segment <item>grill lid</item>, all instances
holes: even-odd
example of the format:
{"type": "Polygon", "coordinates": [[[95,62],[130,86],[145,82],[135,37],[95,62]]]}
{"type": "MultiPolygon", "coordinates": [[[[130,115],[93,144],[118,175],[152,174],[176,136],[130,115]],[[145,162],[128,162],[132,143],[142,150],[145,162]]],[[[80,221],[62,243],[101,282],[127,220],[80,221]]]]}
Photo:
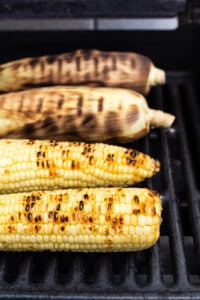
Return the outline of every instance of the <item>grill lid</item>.
{"type": "Polygon", "coordinates": [[[50,1],[46,0],[16,0],[1,0],[0,5],[0,18],[47,18],[51,17],[62,18],[79,18],[114,17],[114,18],[123,17],[127,18],[134,17],[143,17],[147,18],[152,17],[157,17],[161,18],[166,17],[172,17],[177,16],[186,9],[186,4],[187,0],[125,0],[83,0],[54,0],[50,1]]]}

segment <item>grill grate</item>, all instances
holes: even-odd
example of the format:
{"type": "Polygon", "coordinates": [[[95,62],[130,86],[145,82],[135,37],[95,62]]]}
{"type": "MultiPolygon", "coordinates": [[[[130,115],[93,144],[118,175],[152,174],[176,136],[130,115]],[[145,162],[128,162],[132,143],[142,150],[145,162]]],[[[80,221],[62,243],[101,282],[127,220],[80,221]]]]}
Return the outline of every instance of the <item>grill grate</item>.
{"type": "Polygon", "coordinates": [[[90,254],[64,253],[0,253],[0,299],[26,299],[31,295],[32,299],[60,299],[84,299],[93,297],[99,299],[104,299],[106,294],[107,299],[119,299],[122,295],[124,299],[164,299],[172,297],[178,299],[200,299],[200,211],[200,184],[198,178],[200,163],[197,155],[200,151],[200,130],[199,126],[200,106],[198,102],[200,91],[194,78],[188,73],[170,73],[168,77],[168,84],[163,87],[157,87],[152,90],[148,98],[150,106],[174,113],[177,117],[175,124],[172,129],[153,129],[148,136],[134,144],[128,144],[159,159],[162,165],[161,172],[153,178],[146,181],[143,185],[161,192],[163,204],[163,222],[161,228],[161,236],[159,242],[151,249],[135,253],[108,253],[102,254],[94,253],[90,254]]]}

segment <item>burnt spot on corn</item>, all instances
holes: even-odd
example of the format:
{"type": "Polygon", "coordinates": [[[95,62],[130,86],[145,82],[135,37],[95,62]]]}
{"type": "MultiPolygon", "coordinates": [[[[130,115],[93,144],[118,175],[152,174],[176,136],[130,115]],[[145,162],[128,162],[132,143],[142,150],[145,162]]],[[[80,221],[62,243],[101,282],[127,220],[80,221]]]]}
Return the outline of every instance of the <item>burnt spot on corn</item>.
{"type": "Polygon", "coordinates": [[[40,222],[42,220],[42,216],[41,215],[37,215],[37,217],[36,215],[34,219],[36,223],[40,222]]]}
{"type": "Polygon", "coordinates": [[[87,61],[91,59],[93,53],[92,52],[94,51],[90,50],[84,49],[82,51],[81,49],[81,54],[83,57],[85,61],[87,61]]]}
{"type": "Polygon", "coordinates": [[[108,134],[112,135],[111,136],[119,133],[120,130],[121,132],[120,122],[118,122],[119,116],[119,114],[115,112],[110,111],[110,112],[107,113],[105,117],[105,126],[107,129],[108,134]]]}
{"type": "Polygon", "coordinates": [[[62,226],[60,227],[61,231],[64,231],[65,228],[66,227],[62,226]]]}
{"type": "Polygon", "coordinates": [[[90,165],[94,164],[95,160],[94,161],[94,156],[89,156],[89,163],[90,165]]]}
{"type": "Polygon", "coordinates": [[[28,212],[30,209],[30,205],[28,203],[25,207],[25,211],[28,212]]]}
{"type": "Polygon", "coordinates": [[[73,61],[75,54],[75,52],[73,51],[71,52],[69,52],[65,54],[65,57],[64,57],[67,63],[71,63],[73,61]]]}
{"type": "Polygon", "coordinates": [[[130,164],[135,165],[137,161],[132,159],[129,157],[126,158],[126,162],[129,166],[130,164]]]}
{"type": "Polygon", "coordinates": [[[62,205],[58,204],[56,206],[56,210],[59,211],[61,206],[62,205]]]}
{"type": "Polygon", "coordinates": [[[71,163],[71,169],[80,169],[80,162],[78,161],[72,160],[71,163]]]}
{"type": "Polygon", "coordinates": [[[60,95],[60,96],[57,103],[57,107],[58,109],[62,109],[63,103],[64,102],[63,95],[60,95]]]}
{"type": "Polygon", "coordinates": [[[139,115],[138,106],[133,104],[133,105],[130,106],[129,110],[126,114],[126,120],[127,124],[130,124],[131,125],[139,119],[139,115]]]}
{"type": "Polygon", "coordinates": [[[54,221],[57,222],[58,220],[58,212],[56,212],[58,211],[54,212],[53,217],[54,221]]]}
{"type": "Polygon", "coordinates": [[[36,113],[40,113],[42,109],[43,104],[43,100],[44,99],[40,98],[38,99],[38,103],[36,107],[36,113]]]}
{"type": "Polygon", "coordinates": [[[116,57],[114,54],[112,57],[112,70],[115,71],[116,71],[117,67],[116,66],[116,60],[117,62],[116,57]]]}
{"type": "Polygon", "coordinates": [[[156,207],[154,206],[151,208],[151,212],[154,217],[156,214],[156,207]]]}
{"type": "Polygon", "coordinates": [[[91,224],[93,221],[93,217],[91,215],[88,219],[91,224]]]}
{"type": "Polygon", "coordinates": [[[94,59],[94,78],[97,79],[98,77],[98,72],[99,60],[97,56],[94,56],[93,61],[94,59]]]}
{"type": "Polygon", "coordinates": [[[50,55],[52,56],[48,56],[46,59],[46,60],[48,64],[52,64],[57,60],[57,56],[55,55],[50,55]]]}
{"type": "Polygon", "coordinates": [[[96,117],[92,114],[87,114],[83,120],[81,125],[84,126],[89,126],[87,125],[92,123],[92,122],[95,118],[96,117]]]}
{"type": "Polygon", "coordinates": [[[83,196],[85,200],[88,200],[89,199],[89,195],[88,194],[84,194],[84,196],[83,196]]]}
{"type": "Polygon", "coordinates": [[[53,211],[50,211],[48,214],[48,218],[51,219],[53,218],[53,211]]]}
{"type": "Polygon", "coordinates": [[[78,99],[77,106],[77,115],[80,116],[82,115],[82,110],[83,102],[83,98],[81,95],[78,99]]]}
{"type": "Polygon", "coordinates": [[[79,210],[83,210],[84,208],[84,202],[81,200],[79,203],[79,210]]]}
{"type": "Polygon", "coordinates": [[[137,204],[139,204],[139,198],[136,194],[133,198],[134,198],[134,202],[137,204]]]}
{"type": "Polygon", "coordinates": [[[105,82],[108,78],[109,71],[109,67],[105,65],[102,71],[102,76],[104,81],[105,79],[105,82]]]}
{"type": "Polygon", "coordinates": [[[115,159],[115,154],[108,154],[106,159],[108,160],[106,161],[114,161],[115,159]]]}
{"type": "Polygon", "coordinates": [[[34,58],[32,58],[29,60],[29,64],[31,68],[33,68],[40,63],[40,58],[38,57],[34,58]]]}
{"type": "Polygon", "coordinates": [[[27,214],[28,221],[30,221],[31,222],[33,218],[33,217],[32,213],[28,213],[28,216],[27,214]]]}
{"type": "Polygon", "coordinates": [[[140,214],[140,209],[134,209],[133,212],[133,214],[138,215],[136,214],[140,214]]]}
{"type": "Polygon", "coordinates": [[[104,99],[102,97],[98,99],[98,112],[102,112],[103,110],[103,105],[104,99]]]}
{"type": "Polygon", "coordinates": [[[35,128],[34,124],[30,123],[29,123],[25,125],[21,131],[23,135],[23,132],[26,136],[27,135],[34,133],[36,129],[35,128]]]}
{"type": "Polygon", "coordinates": [[[44,119],[42,126],[42,128],[47,128],[48,127],[53,123],[54,123],[53,119],[50,117],[48,117],[44,119]]]}
{"type": "Polygon", "coordinates": [[[41,227],[40,227],[37,225],[35,225],[34,228],[35,233],[37,234],[39,231],[41,227]]]}
{"type": "Polygon", "coordinates": [[[76,56],[76,69],[78,73],[81,69],[80,66],[80,56],[76,56]]]}

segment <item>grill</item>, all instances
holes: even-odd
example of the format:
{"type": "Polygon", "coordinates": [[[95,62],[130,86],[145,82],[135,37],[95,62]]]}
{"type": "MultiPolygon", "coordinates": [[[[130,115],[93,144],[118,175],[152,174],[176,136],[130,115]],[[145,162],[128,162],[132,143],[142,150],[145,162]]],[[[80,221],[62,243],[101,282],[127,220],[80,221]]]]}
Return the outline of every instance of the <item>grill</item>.
{"type": "MultiPolygon", "coordinates": [[[[136,31],[100,31],[86,30],[82,31],[56,30],[17,30],[13,28],[1,29],[0,34],[1,40],[6,41],[1,45],[0,56],[1,62],[28,56],[57,53],[79,48],[96,48],[108,50],[136,51],[150,56],[155,64],[167,70],[167,85],[152,88],[147,98],[150,106],[167,111],[176,115],[176,121],[171,129],[155,129],[146,137],[136,142],[125,145],[136,148],[157,158],[161,161],[161,172],[141,185],[154,189],[161,193],[163,205],[163,221],[161,227],[161,235],[158,243],[150,249],[134,253],[94,253],[90,254],[74,253],[0,253],[0,299],[126,299],[200,299],[200,184],[199,177],[200,161],[199,157],[200,149],[200,115],[199,58],[200,48],[198,44],[200,29],[198,25],[190,24],[185,24],[173,31],[148,30],[136,31]]],[[[6,5],[1,12],[6,13],[6,5]]],[[[13,6],[15,1],[10,1],[13,6]]]]}

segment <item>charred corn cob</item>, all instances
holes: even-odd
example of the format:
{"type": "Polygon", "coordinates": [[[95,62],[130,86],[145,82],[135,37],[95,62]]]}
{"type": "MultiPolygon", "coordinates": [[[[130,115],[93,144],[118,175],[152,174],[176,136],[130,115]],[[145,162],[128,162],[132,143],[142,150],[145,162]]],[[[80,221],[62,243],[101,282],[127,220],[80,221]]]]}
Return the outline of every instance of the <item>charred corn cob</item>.
{"type": "Polygon", "coordinates": [[[36,86],[46,85],[77,84],[94,83],[112,87],[121,87],[132,88],[144,94],[148,93],[151,86],[158,84],[163,84],[165,81],[165,73],[163,70],[156,68],[148,57],[136,53],[124,52],[107,52],[95,50],[77,50],[77,51],[56,55],[20,59],[0,65],[0,91],[9,91],[20,90],[36,86]]]}
{"type": "Polygon", "coordinates": [[[43,139],[53,138],[59,140],[63,139],[95,142],[116,141],[120,144],[140,138],[148,133],[151,127],[171,127],[175,117],[173,115],[149,108],[145,99],[141,94],[126,89],[108,88],[96,88],[79,86],[71,87],[55,86],[57,87],[40,88],[19,92],[11,93],[0,95],[0,137],[43,139]]]}
{"type": "Polygon", "coordinates": [[[109,251],[133,251],[145,249],[154,245],[159,237],[161,218],[161,203],[159,194],[151,190],[138,188],[98,188],[94,189],[78,189],[50,191],[36,191],[27,193],[5,194],[0,196],[0,250],[19,251],[40,251],[44,250],[59,251],[100,251],[104,252],[109,251]]]}
{"type": "Polygon", "coordinates": [[[94,187],[119,186],[129,186],[152,176],[159,171],[160,165],[159,161],[153,159],[149,156],[135,150],[122,147],[103,144],[89,144],[74,142],[63,142],[31,140],[2,140],[0,142],[0,193],[4,193],[19,192],[37,190],[44,190],[62,188],[94,187]]]}

